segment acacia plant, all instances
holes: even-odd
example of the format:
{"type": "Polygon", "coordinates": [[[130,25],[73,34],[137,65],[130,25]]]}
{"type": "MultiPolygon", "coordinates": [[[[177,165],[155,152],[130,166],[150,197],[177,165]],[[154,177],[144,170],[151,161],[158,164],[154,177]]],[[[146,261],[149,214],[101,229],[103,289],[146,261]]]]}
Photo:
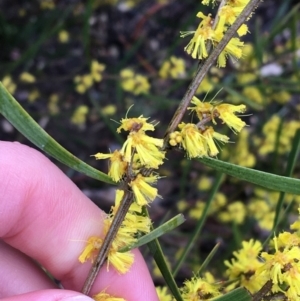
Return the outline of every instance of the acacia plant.
{"type": "MultiPolygon", "coordinates": [[[[97,160],[109,159],[109,172],[105,174],[86,164],[68,152],[43,130],[22,108],[1,83],[0,86],[0,111],[20,132],[41,149],[68,166],[91,177],[117,186],[114,205],[104,220],[105,237],[90,237],[78,260],[82,263],[92,261],[92,267],[81,292],[88,294],[101,267],[106,264],[108,269],[112,266],[121,274],[127,273],[135,259],[131,249],[147,244],[165,280],[167,286],[156,289],[161,300],[255,300],[298,300],[300,296],[300,263],[298,258],[300,242],[300,231],[299,220],[291,224],[291,232],[276,233],[282,206],[283,193],[300,194],[300,180],[258,171],[216,159],[222,145],[231,141],[228,135],[220,133],[215,126],[227,127],[235,134],[241,134],[246,125],[242,118],[247,109],[245,104],[232,104],[225,102],[200,100],[195,94],[211,67],[215,65],[219,68],[225,67],[228,60],[243,60],[243,44],[242,37],[248,33],[247,20],[255,17],[254,12],[260,0],[221,0],[216,13],[206,15],[202,12],[196,13],[200,21],[195,31],[181,32],[181,38],[192,37],[184,49],[199,65],[195,75],[180,103],[163,137],[155,138],[150,135],[159,124],[142,114],[137,117],[130,117],[130,109],[120,121],[117,134],[126,133],[126,139],[121,148],[109,153],[97,153],[93,155],[97,160]],[[204,268],[214,255],[214,249],[198,271],[193,271],[194,276],[184,282],[182,287],[177,287],[174,277],[190,250],[194,239],[199,234],[214,196],[222,180],[223,173],[281,192],[281,197],[278,202],[271,235],[265,244],[272,238],[268,251],[263,251],[264,245],[257,240],[243,241],[241,249],[233,253],[233,258],[225,262],[227,279],[216,278],[210,273],[203,273],[204,268]],[[160,195],[156,185],[160,178],[159,169],[164,163],[168,155],[173,150],[179,151],[190,160],[197,160],[220,172],[213,187],[201,218],[185,249],[182,253],[173,272],[169,268],[157,238],[185,221],[181,214],[154,230],[146,208],[157,198],[165,197],[160,195]],[[187,112],[195,117],[188,123],[181,121],[187,112]]],[[[106,68],[93,61],[90,76],[77,76],[74,80],[78,93],[83,93],[89,87],[85,84],[100,80],[100,73],[106,68]]],[[[143,78],[137,76],[138,86],[134,80],[132,71],[128,69],[121,74],[122,84],[125,90],[147,88],[143,78]]],[[[287,168],[287,176],[291,175],[298,152],[300,137],[298,130],[290,155],[287,168]]],[[[104,291],[92,297],[96,300],[125,300],[116,296],[110,296],[104,291]]],[[[162,76],[167,73],[171,65],[179,62],[173,56],[169,63],[161,69],[162,76]]],[[[218,1],[202,0],[202,4],[215,7],[218,1]]]]}

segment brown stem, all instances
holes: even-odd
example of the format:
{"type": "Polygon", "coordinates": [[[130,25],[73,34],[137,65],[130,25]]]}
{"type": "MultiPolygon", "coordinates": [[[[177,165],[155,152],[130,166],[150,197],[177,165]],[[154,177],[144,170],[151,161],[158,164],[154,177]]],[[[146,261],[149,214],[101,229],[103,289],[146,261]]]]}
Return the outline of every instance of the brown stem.
{"type": "Polygon", "coordinates": [[[164,144],[163,149],[166,149],[168,144],[168,135],[175,130],[182,119],[189,104],[197,89],[207,73],[218,57],[230,40],[240,27],[245,21],[256,7],[261,0],[251,0],[240,14],[232,25],[227,31],[222,39],[214,49],[206,60],[201,62],[197,70],[196,74],[188,88],[179,105],[170,123],[169,124],[164,137],[164,144]]]}
{"type": "Polygon", "coordinates": [[[114,217],[111,225],[103,241],[103,243],[86,279],[84,285],[82,289],[82,293],[88,295],[93,285],[101,267],[102,267],[106,259],[111,245],[122,223],[129,208],[133,201],[133,195],[131,191],[125,190],[124,195],[117,212],[114,217]]]}
{"type": "Polygon", "coordinates": [[[264,285],[258,292],[253,295],[252,301],[259,301],[263,300],[264,296],[269,292],[271,291],[272,287],[273,284],[271,280],[268,280],[264,285]]]}

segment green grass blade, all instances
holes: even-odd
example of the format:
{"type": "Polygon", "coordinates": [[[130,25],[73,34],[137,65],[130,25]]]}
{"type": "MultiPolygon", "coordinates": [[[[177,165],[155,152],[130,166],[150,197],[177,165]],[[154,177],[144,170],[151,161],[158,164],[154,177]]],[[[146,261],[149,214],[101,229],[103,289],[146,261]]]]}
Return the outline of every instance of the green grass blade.
{"type": "Polygon", "coordinates": [[[69,152],[58,143],[39,126],[4,87],[0,81],[0,113],[21,133],[35,145],[59,161],[75,170],[101,181],[112,184],[115,184],[108,175],[101,172],[82,161],[69,152]]]}
{"type": "Polygon", "coordinates": [[[213,301],[251,301],[252,299],[252,298],[249,292],[245,291],[247,290],[243,288],[238,288],[220,297],[213,299],[213,301]]]}
{"type": "Polygon", "coordinates": [[[155,239],[156,239],[161,236],[177,227],[182,224],[185,220],[184,216],[181,214],[179,214],[174,217],[155,229],[154,230],[138,239],[136,243],[132,245],[128,246],[125,247],[119,250],[119,252],[126,252],[132,249],[140,247],[145,244],[146,244],[155,239]]]}
{"type": "MultiPolygon", "coordinates": [[[[300,147],[300,130],[297,130],[295,137],[293,140],[292,148],[289,155],[288,159],[288,163],[286,169],[285,175],[287,176],[291,176],[293,172],[298,156],[300,147]]],[[[273,233],[275,232],[278,224],[280,213],[281,213],[284,202],[285,193],[281,192],[277,203],[274,220],[272,232],[273,233]]]]}
{"type": "MultiPolygon", "coordinates": [[[[171,272],[169,269],[163,253],[160,245],[158,239],[155,239],[148,243],[147,245],[165,281],[170,290],[174,297],[177,301],[183,301],[182,297],[180,293],[179,289],[171,272]]],[[[148,211],[144,208],[143,212],[148,215],[148,211]]]]}
{"type": "Polygon", "coordinates": [[[265,172],[244,167],[236,165],[216,159],[207,157],[199,159],[200,162],[218,171],[248,182],[259,185],[272,190],[285,192],[300,195],[300,180],[283,176],[272,174],[265,172]]]}
{"type": "Polygon", "coordinates": [[[200,277],[203,272],[206,268],[207,266],[210,262],[216,253],[220,246],[220,243],[217,243],[205,259],[200,268],[198,272],[197,271],[197,276],[200,277]]]}
{"type": "Polygon", "coordinates": [[[300,148],[300,129],[298,129],[293,140],[293,142],[291,150],[289,155],[288,162],[285,175],[287,176],[291,176],[293,172],[296,162],[298,162],[297,159],[299,154],[300,148]]]}
{"type": "Polygon", "coordinates": [[[196,225],[195,229],[190,238],[183,252],[177,262],[173,272],[173,276],[177,275],[178,272],[182,264],[192,248],[196,239],[199,235],[205,222],[208,215],[208,211],[216,192],[217,192],[224,178],[223,174],[218,174],[218,175],[212,188],[209,196],[203,211],[203,213],[201,217],[198,221],[196,225]]]}

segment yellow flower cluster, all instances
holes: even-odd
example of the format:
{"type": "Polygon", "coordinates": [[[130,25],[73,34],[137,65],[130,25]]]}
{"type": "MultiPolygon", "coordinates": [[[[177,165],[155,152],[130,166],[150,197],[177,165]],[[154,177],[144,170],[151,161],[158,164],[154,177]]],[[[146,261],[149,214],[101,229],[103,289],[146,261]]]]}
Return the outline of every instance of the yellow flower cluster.
{"type": "Polygon", "coordinates": [[[258,241],[252,239],[249,241],[242,241],[242,247],[240,250],[233,252],[234,258],[229,261],[227,259],[224,263],[227,267],[226,274],[229,278],[229,280],[235,281],[234,286],[241,285],[247,289],[252,293],[256,292],[262,287],[263,283],[257,279],[254,282],[255,273],[262,265],[261,261],[258,257],[262,249],[262,244],[258,241]]]}
{"type": "MultiPolygon", "coordinates": [[[[124,179],[133,193],[135,202],[131,206],[115,238],[109,251],[107,262],[108,266],[111,264],[121,273],[126,273],[133,262],[133,254],[129,252],[123,253],[118,251],[124,247],[133,244],[136,240],[136,235],[138,232],[149,233],[151,222],[149,218],[142,215],[142,206],[146,205],[154,200],[158,195],[157,188],[153,187],[159,177],[151,171],[158,168],[163,162],[165,155],[160,149],[163,145],[163,140],[151,137],[146,134],[147,131],[154,131],[154,124],[147,122],[148,118],[141,116],[136,118],[123,118],[117,130],[118,134],[123,130],[129,133],[125,142],[121,149],[109,154],[98,153],[94,155],[96,159],[110,159],[110,166],[108,174],[114,181],[118,182],[124,179]]],[[[87,246],[79,258],[79,262],[84,262],[89,258],[93,259],[94,253],[101,247],[103,240],[97,237],[91,237],[88,241],[87,246]]],[[[108,232],[114,217],[123,198],[124,194],[124,190],[117,190],[115,205],[105,220],[104,235],[108,232]]]]}
{"type": "Polygon", "coordinates": [[[28,101],[31,103],[35,102],[41,95],[40,94],[40,93],[38,89],[34,89],[29,93],[28,97],[28,101]]]}
{"type": "Polygon", "coordinates": [[[55,8],[55,4],[54,0],[44,0],[40,1],[40,8],[44,10],[51,10],[55,8]]]}
{"type": "Polygon", "coordinates": [[[246,217],[246,207],[243,202],[239,201],[237,201],[230,203],[226,208],[226,210],[219,213],[218,216],[219,220],[226,223],[227,222],[231,222],[237,224],[242,224],[244,221],[246,217]]]}
{"type": "MultiPolygon", "coordinates": [[[[107,263],[107,270],[110,264],[120,273],[123,274],[129,270],[134,260],[134,255],[130,252],[119,252],[120,249],[136,242],[136,237],[137,233],[148,233],[150,230],[151,221],[148,217],[141,215],[141,207],[133,203],[130,208],[112,244],[108,254],[107,263]]],[[[79,257],[79,261],[83,263],[90,259],[93,261],[94,257],[101,246],[103,241],[101,237],[89,237],[86,247],[79,257]]],[[[110,227],[124,194],[124,190],[117,190],[116,193],[115,204],[112,208],[111,212],[104,221],[104,237],[110,228],[110,227]]]]}
{"type": "Polygon", "coordinates": [[[4,87],[8,90],[9,93],[14,94],[17,87],[17,86],[13,81],[11,77],[11,76],[8,75],[6,76],[2,79],[2,83],[4,87]]]}
{"type": "Polygon", "coordinates": [[[28,72],[24,72],[20,74],[19,78],[21,82],[28,83],[34,83],[36,80],[35,76],[31,74],[28,72]]]}
{"type": "Polygon", "coordinates": [[[204,126],[205,123],[212,121],[214,125],[216,123],[215,119],[218,118],[236,133],[241,131],[243,127],[247,124],[234,114],[238,112],[243,113],[246,109],[245,105],[239,105],[237,106],[224,103],[218,104],[214,104],[207,102],[201,102],[198,98],[194,96],[191,103],[195,106],[187,108],[190,110],[195,112],[200,121],[197,125],[193,123],[180,123],[178,127],[180,131],[176,131],[170,134],[169,145],[174,146],[181,144],[186,151],[189,158],[208,156],[216,156],[219,152],[216,145],[216,140],[222,143],[229,143],[229,137],[228,137],[217,132],[210,126],[204,126]]]}
{"type": "Polygon", "coordinates": [[[299,259],[300,245],[300,219],[291,225],[292,232],[283,232],[273,238],[268,252],[262,252],[262,244],[258,241],[251,240],[248,242],[244,241],[240,250],[233,253],[235,258],[225,261],[227,268],[226,273],[230,280],[235,281],[234,286],[242,285],[253,294],[259,291],[266,283],[270,283],[270,290],[266,292],[265,298],[275,300],[276,296],[281,296],[281,300],[297,301],[300,297],[300,263],[299,259]]]}
{"type": "Polygon", "coordinates": [[[127,301],[123,298],[116,297],[109,295],[111,294],[106,293],[105,290],[93,296],[93,299],[96,301],[127,301]]]}
{"type": "MultiPolygon", "coordinates": [[[[254,188],[254,196],[250,199],[250,203],[247,205],[247,209],[248,215],[253,217],[257,222],[259,227],[265,230],[270,231],[273,226],[276,207],[280,196],[280,192],[266,190],[261,188],[254,188]]],[[[298,195],[286,194],[284,199],[284,203],[287,207],[293,200],[296,208],[300,205],[300,196],[298,195]]]]}
{"type": "Polygon", "coordinates": [[[229,157],[229,161],[234,164],[246,167],[252,167],[254,166],[256,162],[256,158],[254,154],[249,150],[249,131],[245,128],[240,134],[237,142],[235,145],[234,149],[230,152],[229,157]]]}
{"type": "MultiPolygon", "coordinates": [[[[216,193],[210,207],[209,208],[207,215],[208,216],[216,215],[221,209],[225,207],[227,203],[227,199],[226,195],[220,192],[219,192],[217,193],[216,193]]],[[[188,213],[190,217],[195,219],[199,219],[202,217],[204,208],[206,203],[202,200],[198,200],[195,205],[194,208],[191,208],[188,213]]]]}
{"type": "Polygon", "coordinates": [[[171,56],[170,59],[166,60],[162,65],[159,71],[159,76],[164,79],[169,78],[177,79],[178,78],[183,78],[185,75],[185,62],[183,59],[175,57],[176,56],[171,56]]]}
{"type": "MultiPolygon", "coordinates": [[[[215,46],[220,42],[229,26],[233,24],[236,19],[249,1],[247,0],[243,0],[237,1],[233,0],[231,1],[227,1],[225,5],[219,10],[217,17],[217,24],[213,27],[214,20],[210,14],[206,16],[201,11],[197,15],[198,18],[202,19],[196,31],[181,32],[181,38],[193,34],[193,37],[184,50],[195,59],[205,59],[208,55],[208,49],[209,45],[215,46]]],[[[239,38],[235,37],[230,40],[218,58],[218,67],[226,67],[226,60],[229,55],[238,59],[242,57],[242,48],[244,44],[239,38]]],[[[248,30],[247,26],[244,23],[237,31],[238,35],[242,36],[246,34],[248,30]]],[[[209,1],[205,0],[203,4],[209,5],[209,1]]]]}
{"type": "Polygon", "coordinates": [[[71,121],[72,124],[79,125],[84,125],[86,121],[87,115],[89,111],[89,110],[88,106],[84,105],[81,105],[77,107],[72,116],[70,121],[71,121]]]}
{"type": "Polygon", "coordinates": [[[259,146],[258,151],[260,155],[266,155],[275,151],[276,144],[278,138],[278,152],[281,154],[287,153],[291,149],[292,141],[294,137],[297,130],[300,129],[300,121],[294,120],[283,122],[282,129],[279,138],[277,137],[279,128],[282,121],[279,115],[273,115],[268,122],[264,124],[263,130],[264,138],[260,139],[260,138],[256,139],[256,143],[259,146]]]}
{"type": "Polygon", "coordinates": [[[134,73],[134,71],[130,69],[124,69],[120,72],[121,80],[121,85],[124,90],[132,93],[135,95],[145,94],[149,93],[150,87],[150,85],[148,80],[145,76],[138,74],[134,73]]]}
{"type": "Polygon", "coordinates": [[[168,292],[168,288],[166,286],[162,287],[158,286],[157,288],[156,286],[156,290],[159,300],[162,301],[172,301],[173,299],[172,295],[168,292]]]}
{"type": "Polygon", "coordinates": [[[68,43],[70,39],[70,36],[68,31],[66,30],[60,30],[58,34],[58,39],[60,43],[68,43]]]}
{"type": "Polygon", "coordinates": [[[47,106],[50,114],[53,115],[58,114],[60,110],[58,105],[59,99],[59,98],[58,94],[54,93],[49,96],[49,101],[47,106]]]}
{"type": "MultiPolygon", "coordinates": [[[[98,153],[95,155],[96,159],[105,159],[110,158],[110,164],[109,175],[114,181],[119,182],[126,174],[129,168],[137,173],[134,177],[133,183],[131,183],[133,189],[134,186],[146,187],[146,183],[153,183],[157,180],[157,176],[152,175],[148,176],[144,176],[140,172],[143,168],[156,169],[162,164],[165,157],[165,153],[159,149],[163,146],[163,139],[159,139],[151,137],[146,134],[146,131],[154,131],[155,128],[153,124],[146,121],[149,119],[142,116],[135,118],[126,118],[121,120],[121,124],[116,131],[119,133],[123,130],[129,132],[128,136],[121,149],[122,150],[115,150],[114,153],[106,154],[98,153]]],[[[145,189],[145,191],[149,189],[145,189]]]]}
{"type": "Polygon", "coordinates": [[[84,94],[88,89],[92,87],[92,85],[96,82],[100,82],[102,79],[102,74],[105,69],[105,65],[100,63],[95,60],[94,59],[91,63],[90,69],[90,73],[83,75],[78,75],[74,78],[74,82],[76,86],[75,90],[80,94],[84,94]]]}
{"type": "Polygon", "coordinates": [[[218,296],[222,294],[220,292],[219,290],[220,286],[214,283],[210,283],[207,279],[198,277],[195,276],[190,279],[185,281],[183,286],[181,289],[183,301],[190,301],[207,300],[218,296]]]}

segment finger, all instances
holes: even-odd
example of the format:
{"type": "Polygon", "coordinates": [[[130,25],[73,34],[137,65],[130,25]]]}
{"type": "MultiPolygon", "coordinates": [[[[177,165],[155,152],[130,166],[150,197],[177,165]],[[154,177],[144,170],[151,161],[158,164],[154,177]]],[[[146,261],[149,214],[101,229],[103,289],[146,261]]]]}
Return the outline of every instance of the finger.
{"type": "MultiPolygon", "coordinates": [[[[76,290],[81,290],[84,281],[90,268],[91,263],[79,264],[78,257],[85,246],[86,240],[91,236],[102,235],[102,222],[104,215],[101,210],[88,199],[59,169],[40,153],[24,145],[7,142],[0,142],[0,190],[2,194],[0,201],[0,208],[2,215],[0,222],[0,236],[8,243],[39,262],[57,278],[61,281],[65,288],[76,290]]],[[[111,267],[109,273],[103,268],[101,278],[105,279],[100,284],[98,279],[92,293],[95,293],[105,288],[109,293],[117,289],[127,300],[139,300],[134,297],[144,295],[149,298],[144,300],[157,300],[156,294],[152,284],[151,278],[141,257],[137,255],[136,260],[129,274],[120,276],[111,267]],[[137,281],[141,285],[136,285],[134,290],[131,289],[132,284],[131,280],[137,281]],[[112,286],[112,283],[120,279],[118,288],[112,286]]]]}
{"type": "Polygon", "coordinates": [[[51,288],[58,288],[46,275],[37,264],[37,263],[24,254],[8,245],[0,240],[0,280],[0,298],[11,296],[15,294],[16,286],[19,294],[31,291],[46,289],[51,288]]]}
{"type": "Polygon", "coordinates": [[[0,300],[5,301],[91,301],[94,300],[86,296],[72,291],[63,290],[59,290],[55,289],[57,290],[48,290],[32,292],[2,299],[0,300]]]}

